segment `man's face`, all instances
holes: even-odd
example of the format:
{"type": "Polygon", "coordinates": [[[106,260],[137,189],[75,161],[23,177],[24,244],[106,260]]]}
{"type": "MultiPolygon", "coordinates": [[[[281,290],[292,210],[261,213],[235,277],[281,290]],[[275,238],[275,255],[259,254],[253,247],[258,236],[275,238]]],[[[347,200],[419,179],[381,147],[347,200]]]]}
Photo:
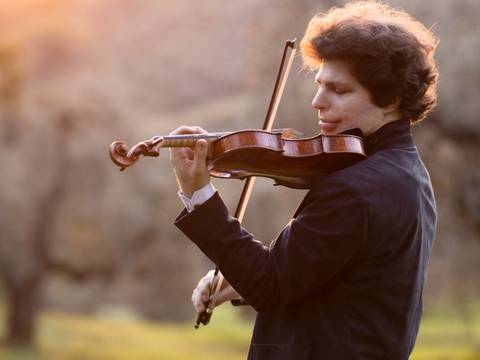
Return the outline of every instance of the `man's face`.
{"type": "Polygon", "coordinates": [[[330,61],[325,61],[315,77],[318,86],[318,90],[312,102],[312,106],[318,110],[319,123],[321,132],[326,135],[335,134],[354,128],[359,128],[363,131],[364,135],[369,135],[386,123],[386,118],[384,109],[373,104],[370,98],[368,90],[360,84],[350,72],[345,62],[340,60],[332,60],[330,61]]]}

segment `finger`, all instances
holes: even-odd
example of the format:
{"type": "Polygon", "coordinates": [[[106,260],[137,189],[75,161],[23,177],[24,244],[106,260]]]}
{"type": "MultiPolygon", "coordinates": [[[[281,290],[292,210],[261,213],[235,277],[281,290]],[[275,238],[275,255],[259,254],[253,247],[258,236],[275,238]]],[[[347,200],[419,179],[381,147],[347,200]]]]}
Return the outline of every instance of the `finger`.
{"type": "Polygon", "coordinates": [[[196,126],[188,126],[184,125],[179,127],[169,134],[171,135],[190,134],[207,133],[205,130],[200,127],[196,126]]]}
{"type": "Polygon", "coordinates": [[[206,310],[207,306],[210,302],[211,298],[211,296],[209,292],[202,291],[198,291],[195,298],[194,307],[201,312],[206,310]]]}
{"type": "Polygon", "coordinates": [[[209,286],[207,285],[210,284],[213,278],[214,272],[214,270],[210,270],[200,279],[197,285],[197,289],[199,287],[209,286]]]}
{"type": "Polygon", "coordinates": [[[202,139],[201,139],[196,142],[195,146],[194,169],[197,173],[205,172],[206,170],[206,160],[208,149],[208,144],[206,140],[202,139]]]}
{"type": "Polygon", "coordinates": [[[198,132],[196,133],[204,134],[208,134],[208,132],[204,129],[198,126],[193,126],[193,128],[198,132]]]}
{"type": "Polygon", "coordinates": [[[192,294],[192,298],[191,298],[193,306],[196,312],[200,313],[206,310],[207,304],[210,299],[210,285],[213,275],[213,271],[206,274],[198,283],[192,294]]]}
{"type": "MultiPolygon", "coordinates": [[[[197,297],[202,299],[202,301],[207,302],[210,300],[211,293],[213,288],[212,286],[212,282],[214,278],[214,272],[215,271],[211,270],[199,281],[194,291],[194,293],[197,297]]],[[[193,298],[193,293],[192,295],[192,300],[193,298]]]]}
{"type": "Polygon", "coordinates": [[[175,165],[183,163],[187,163],[193,160],[194,158],[194,153],[191,149],[187,148],[171,148],[169,149],[170,153],[170,159],[171,163],[175,165]]]}
{"type": "Polygon", "coordinates": [[[199,313],[205,310],[206,308],[206,304],[204,300],[203,299],[201,292],[198,287],[193,291],[192,296],[192,298],[191,298],[193,306],[196,312],[199,313]]]}
{"type": "Polygon", "coordinates": [[[205,302],[204,302],[200,299],[196,297],[192,300],[193,307],[197,313],[201,313],[205,311],[207,307],[205,302]]]}
{"type": "Polygon", "coordinates": [[[196,130],[192,127],[183,125],[179,127],[172,132],[171,131],[170,135],[174,135],[185,134],[194,133],[195,131],[196,130]]]}
{"type": "Polygon", "coordinates": [[[188,148],[170,148],[170,153],[173,158],[178,159],[182,161],[193,160],[195,157],[195,153],[192,149],[188,148]]]}
{"type": "Polygon", "coordinates": [[[170,147],[170,153],[174,156],[180,158],[184,158],[186,159],[193,158],[194,153],[190,148],[182,147],[170,147]]]}

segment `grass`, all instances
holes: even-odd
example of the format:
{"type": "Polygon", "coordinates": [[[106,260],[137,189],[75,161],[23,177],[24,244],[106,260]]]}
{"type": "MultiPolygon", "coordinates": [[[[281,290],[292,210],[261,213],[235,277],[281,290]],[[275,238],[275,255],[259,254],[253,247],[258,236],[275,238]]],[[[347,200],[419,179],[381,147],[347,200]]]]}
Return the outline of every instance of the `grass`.
{"type": "Polygon", "coordinates": [[[147,359],[184,360],[194,358],[200,360],[214,360],[218,359],[233,360],[244,359],[248,349],[252,324],[239,318],[236,312],[225,306],[215,311],[210,325],[197,330],[193,329],[193,314],[191,324],[171,324],[167,323],[159,324],[141,320],[109,317],[95,318],[48,311],[42,314],[37,335],[37,352],[0,350],[0,359],[23,360],[120,360],[147,359]]]}
{"type": "Polygon", "coordinates": [[[478,305],[472,306],[465,305],[461,311],[444,310],[436,310],[425,314],[421,326],[415,349],[411,358],[413,360],[480,360],[480,308],[478,305]]]}
{"type": "MultiPolygon", "coordinates": [[[[6,349],[0,349],[0,359],[17,360],[142,360],[156,359],[167,360],[184,360],[194,358],[198,360],[236,360],[245,359],[251,334],[252,323],[239,318],[236,311],[228,306],[223,306],[215,312],[210,325],[197,331],[189,324],[165,324],[152,323],[138,319],[121,317],[90,317],[47,311],[42,314],[37,335],[37,352],[10,351],[6,349]]],[[[462,318],[457,313],[437,312],[425,315],[415,350],[411,360],[480,360],[480,311],[477,310],[462,318]]],[[[0,325],[0,334],[4,334],[4,330],[0,325]]],[[[0,319],[4,318],[4,314],[0,311],[0,319]]]]}

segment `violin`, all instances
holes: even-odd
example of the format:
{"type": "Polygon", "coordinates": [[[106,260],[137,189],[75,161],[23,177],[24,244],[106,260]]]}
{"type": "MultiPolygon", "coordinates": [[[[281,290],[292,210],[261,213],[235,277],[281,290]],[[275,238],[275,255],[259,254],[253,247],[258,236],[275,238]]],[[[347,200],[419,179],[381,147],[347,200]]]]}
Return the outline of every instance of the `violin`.
{"type": "MultiPolygon", "coordinates": [[[[209,171],[212,176],[227,179],[245,179],[241,195],[234,214],[235,218],[241,223],[249,200],[256,176],[273,178],[276,184],[296,188],[308,188],[312,180],[317,174],[337,170],[350,165],[366,156],[361,136],[351,135],[319,135],[311,138],[295,139],[293,130],[272,130],[273,123],[296,51],[295,40],[287,40],[285,45],[268,110],[261,130],[245,130],[227,133],[219,133],[157,136],[137,144],[130,149],[124,142],[116,141],[111,144],[109,153],[112,160],[122,170],[134,164],[142,156],[159,156],[161,147],[193,147],[198,139],[206,139],[209,143],[207,159],[209,171]],[[287,63],[286,56],[289,48],[291,52],[287,63]],[[286,63],[286,70],[283,72],[286,63]]],[[[197,315],[194,325],[195,329],[210,322],[224,278],[217,266],[215,270],[206,310],[197,315]]]]}
{"type": "Polygon", "coordinates": [[[365,153],[362,138],[354,135],[319,135],[309,138],[295,138],[295,130],[288,129],[270,131],[258,130],[244,130],[227,133],[216,133],[158,136],[139,143],[130,149],[124,142],[118,141],[113,142],[110,147],[110,156],[113,162],[123,170],[138,161],[141,156],[159,156],[161,147],[194,147],[196,142],[200,139],[205,139],[209,142],[207,159],[210,176],[226,179],[245,179],[253,176],[270,178],[274,180],[275,185],[283,185],[291,188],[304,189],[309,187],[313,178],[318,174],[332,172],[351,165],[365,157],[365,153]]]}

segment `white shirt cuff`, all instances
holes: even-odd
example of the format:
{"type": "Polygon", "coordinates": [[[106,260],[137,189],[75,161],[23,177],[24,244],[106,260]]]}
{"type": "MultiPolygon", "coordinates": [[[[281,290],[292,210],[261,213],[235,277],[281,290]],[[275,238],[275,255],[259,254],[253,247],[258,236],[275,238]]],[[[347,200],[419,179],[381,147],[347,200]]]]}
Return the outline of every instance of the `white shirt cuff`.
{"type": "Polygon", "coordinates": [[[209,199],[214,195],[216,190],[211,183],[210,183],[200,189],[196,190],[193,194],[191,198],[190,198],[184,193],[180,190],[177,192],[180,198],[184,204],[186,209],[190,212],[197,207],[201,205],[209,199]]]}

